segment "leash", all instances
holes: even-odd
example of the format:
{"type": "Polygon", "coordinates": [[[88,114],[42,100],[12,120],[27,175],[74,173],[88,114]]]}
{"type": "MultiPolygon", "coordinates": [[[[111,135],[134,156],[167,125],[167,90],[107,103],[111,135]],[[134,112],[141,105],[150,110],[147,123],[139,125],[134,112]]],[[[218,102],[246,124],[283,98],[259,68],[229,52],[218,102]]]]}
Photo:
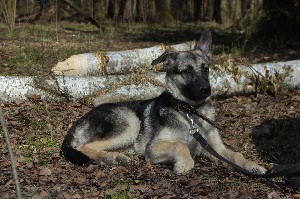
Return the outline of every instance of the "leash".
{"type": "Polygon", "coordinates": [[[216,128],[220,131],[223,131],[222,127],[220,126],[216,123],[199,112],[197,110],[202,104],[196,107],[188,104],[180,100],[174,99],[176,98],[171,97],[170,101],[173,108],[180,112],[186,113],[186,115],[190,122],[191,126],[189,130],[189,134],[195,138],[203,148],[207,151],[212,155],[222,161],[228,164],[246,175],[250,176],[259,177],[269,178],[285,176],[290,176],[299,172],[300,172],[300,163],[293,165],[285,165],[273,164],[273,167],[270,169],[264,174],[257,174],[255,171],[251,172],[225,158],[217,152],[209,144],[201,134],[192,117],[192,113],[196,115],[216,128]]]}

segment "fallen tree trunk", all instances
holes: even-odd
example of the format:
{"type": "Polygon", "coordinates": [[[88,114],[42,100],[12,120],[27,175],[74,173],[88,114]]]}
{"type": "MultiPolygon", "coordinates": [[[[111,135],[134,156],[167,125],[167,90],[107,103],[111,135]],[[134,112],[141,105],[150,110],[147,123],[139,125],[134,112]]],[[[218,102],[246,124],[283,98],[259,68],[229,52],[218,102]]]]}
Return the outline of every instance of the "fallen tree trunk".
{"type": "Polygon", "coordinates": [[[94,76],[105,75],[126,74],[134,71],[140,68],[146,69],[147,70],[152,69],[151,62],[163,53],[166,49],[174,49],[179,51],[190,50],[194,48],[195,42],[188,42],[184,43],[171,46],[164,45],[160,45],[147,48],[131,50],[124,51],[108,52],[89,53],[74,55],[62,62],[59,62],[51,71],[56,75],[79,76],[94,76]]]}
{"type": "MultiPolygon", "coordinates": [[[[73,100],[87,100],[96,104],[127,100],[148,99],[159,95],[164,89],[165,73],[161,72],[159,73],[138,74],[126,75],[116,75],[97,77],[87,77],[57,76],[45,78],[46,77],[0,77],[0,99],[4,101],[26,100],[31,95],[38,95],[45,99],[53,100],[57,101],[66,99],[73,100]]],[[[223,96],[252,93],[259,91],[268,91],[268,89],[275,93],[282,88],[289,87],[289,88],[300,89],[300,60],[295,61],[281,62],[275,63],[257,64],[250,66],[237,66],[238,70],[230,71],[224,68],[219,68],[213,67],[210,74],[210,80],[212,87],[212,96],[223,96]]]]}

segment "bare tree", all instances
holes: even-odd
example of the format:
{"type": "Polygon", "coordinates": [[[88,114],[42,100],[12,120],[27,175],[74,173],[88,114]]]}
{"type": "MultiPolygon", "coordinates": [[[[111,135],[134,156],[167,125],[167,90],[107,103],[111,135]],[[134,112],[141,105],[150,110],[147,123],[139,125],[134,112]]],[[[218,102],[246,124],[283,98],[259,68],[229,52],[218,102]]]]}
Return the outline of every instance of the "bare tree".
{"type": "Polygon", "coordinates": [[[9,31],[11,34],[15,27],[16,9],[16,0],[0,0],[0,8],[1,13],[3,16],[5,22],[8,26],[9,31]]]}

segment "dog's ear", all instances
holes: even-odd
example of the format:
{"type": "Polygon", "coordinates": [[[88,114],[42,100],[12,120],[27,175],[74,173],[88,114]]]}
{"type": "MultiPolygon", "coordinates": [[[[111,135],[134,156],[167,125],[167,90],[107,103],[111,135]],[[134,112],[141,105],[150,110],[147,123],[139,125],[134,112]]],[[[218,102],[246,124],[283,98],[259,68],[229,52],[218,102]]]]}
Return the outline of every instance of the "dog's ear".
{"type": "Polygon", "coordinates": [[[211,51],[212,41],[211,31],[209,29],[205,29],[202,33],[200,38],[198,42],[195,47],[195,50],[199,50],[210,59],[211,55],[211,51]]]}
{"type": "Polygon", "coordinates": [[[178,54],[178,52],[174,51],[166,51],[156,59],[152,61],[151,65],[155,65],[159,63],[167,61],[172,61],[170,60],[174,61],[176,58],[178,54]]]}

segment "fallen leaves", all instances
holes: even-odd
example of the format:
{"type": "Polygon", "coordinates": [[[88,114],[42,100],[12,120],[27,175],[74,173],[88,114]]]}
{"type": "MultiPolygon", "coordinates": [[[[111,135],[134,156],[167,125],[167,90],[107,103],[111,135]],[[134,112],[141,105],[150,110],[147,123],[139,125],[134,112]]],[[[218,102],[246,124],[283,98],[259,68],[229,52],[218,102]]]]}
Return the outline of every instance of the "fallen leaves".
{"type": "Polygon", "coordinates": [[[50,176],[52,173],[50,169],[46,167],[47,168],[42,168],[39,173],[40,176],[50,176]]]}
{"type": "MultiPolygon", "coordinates": [[[[25,197],[42,198],[104,198],[110,196],[125,196],[139,198],[231,198],[242,196],[256,198],[299,196],[299,189],[293,189],[285,187],[283,179],[279,178],[273,182],[277,186],[270,186],[271,182],[266,183],[266,179],[250,178],[220,164],[215,164],[204,158],[197,158],[195,167],[190,174],[180,176],[173,174],[169,165],[153,165],[142,157],[133,156],[131,164],[126,167],[119,166],[115,167],[101,167],[93,164],[83,167],[73,165],[59,156],[60,145],[71,123],[88,111],[91,107],[77,103],[51,103],[34,97],[31,102],[19,102],[2,104],[8,124],[13,148],[17,161],[22,193],[25,197]]],[[[247,157],[256,161],[269,163],[270,161],[260,148],[261,144],[251,141],[252,130],[258,129],[258,139],[271,138],[276,144],[273,133],[287,132],[282,139],[287,140],[281,148],[276,148],[276,153],[271,153],[274,157],[279,158],[277,153],[286,154],[292,153],[296,161],[300,161],[300,142],[298,125],[300,120],[300,92],[295,92],[290,95],[273,97],[266,96],[252,97],[234,97],[213,102],[217,113],[217,120],[224,128],[222,135],[226,144],[235,151],[241,151],[247,157]],[[274,123],[262,123],[271,119],[274,123]],[[295,123],[290,123],[292,118],[295,123]],[[280,149],[289,149],[289,151],[280,149]]],[[[0,185],[1,198],[14,198],[14,183],[11,179],[11,170],[4,140],[0,139],[1,150],[3,154],[0,158],[0,185]]]]}

